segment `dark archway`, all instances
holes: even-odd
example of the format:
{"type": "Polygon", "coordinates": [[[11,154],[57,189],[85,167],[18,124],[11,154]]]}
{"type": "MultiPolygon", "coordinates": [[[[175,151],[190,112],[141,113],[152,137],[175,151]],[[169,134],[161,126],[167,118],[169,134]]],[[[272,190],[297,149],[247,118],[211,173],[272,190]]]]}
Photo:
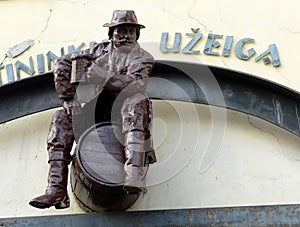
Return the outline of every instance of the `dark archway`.
{"type": "MultiPolygon", "coordinates": [[[[294,134],[300,136],[299,114],[300,94],[288,88],[260,78],[247,74],[222,68],[198,64],[166,61],[157,61],[152,72],[151,79],[148,88],[149,96],[153,99],[161,99],[185,101],[212,105],[226,108],[246,113],[263,119],[285,129],[294,134]],[[176,91],[166,88],[161,80],[154,80],[158,78],[170,81],[186,92],[187,96],[180,96],[176,91]]],[[[61,102],[58,98],[55,91],[52,72],[40,75],[31,77],[15,82],[0,87],[0,123],[4,123],[27,115],[54,108],[61,106],[61,102]]]]}

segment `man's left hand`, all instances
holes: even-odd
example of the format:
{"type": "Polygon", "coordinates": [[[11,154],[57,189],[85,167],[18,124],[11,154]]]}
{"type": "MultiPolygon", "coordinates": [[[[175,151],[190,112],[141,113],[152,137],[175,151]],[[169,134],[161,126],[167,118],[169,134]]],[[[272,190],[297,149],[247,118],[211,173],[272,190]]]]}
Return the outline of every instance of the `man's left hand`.
{"type": "Polygon", "coordinates": [[[87,79],[96,84],[103,83],[107,80],[110,74],[110,72],[107,68],[106,70],[106,63],[100,58],[93,62],[92,64],[89,68],[87,72],[87,79]]]}

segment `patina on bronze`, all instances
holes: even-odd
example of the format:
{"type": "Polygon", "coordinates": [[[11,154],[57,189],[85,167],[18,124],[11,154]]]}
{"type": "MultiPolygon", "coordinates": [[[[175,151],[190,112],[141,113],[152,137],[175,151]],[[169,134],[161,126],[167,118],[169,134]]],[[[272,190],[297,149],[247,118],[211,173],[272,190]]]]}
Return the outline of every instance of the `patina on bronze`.
{"type": "Polygon", "coordinates": [[[45,194],[31,200],[29,204],[38,208],[47,208],[53,206],[59,210],[70,206],[67,190],[68,166],[72,159],[70,152],[75,138],[79,138],[84,131],[99,122],[112,121],[112,115],[118,115],[124,139],[124,155],[125,159],[124,170],[124,181],[123,190],[130,194],[139,194],[143,189],[144,164],[156,162],[151,136],[152,118],[151,102],[145,92],[146,85],[154,63],[153,57],[139,46],[137,42],[140,34],[140,29],[146,27],[138,23],[134,10],[115,10],[111,22],[102,25],[109,28],[108,34],[110,42],[95,44],[92,48],[79,52],[63,56],[54,62],[54,77],[57,94],[62,101],[63,108],[55,113],[52,120],[47,141],[50,167],[48,178],[48,184],[45,194]],[[76,88],[80,82],[96,84],[98,95],[82,107],[76,96],[76,88]],[[113,110],[118,113],[112,113],[112,107],[116,101],[118,100],[117,108],[113,110]]]}

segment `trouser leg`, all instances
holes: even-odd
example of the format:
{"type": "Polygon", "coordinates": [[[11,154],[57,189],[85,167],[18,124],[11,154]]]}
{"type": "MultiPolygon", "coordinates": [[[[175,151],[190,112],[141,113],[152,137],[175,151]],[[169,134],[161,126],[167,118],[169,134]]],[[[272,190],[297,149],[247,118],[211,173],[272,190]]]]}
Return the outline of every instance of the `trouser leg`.
{"type": "Polygon", "coordinates": [[[72,129],[72,121],[68,117],[64,110],[59,110],[53,116],[48,137],[47,143],[49,159],[48,162],[50,166],[48,176],[48,185],[44,195],[35,198],[30,201],[29,204],[35,207],[40,208],[46,208],[54,206],[58,209],[61,209],[69,207],[69,199],[67,191],[68,173],[68,166],[71,160],[70,152],[72,148],[74,137],[72,129]]]}
{"type": "Polygon", "coordinates": [[[147,120],[145,130],[145,146],[146,158],[145,156],[146,161],[148,164],[152,164],[156,162],[157,161],[154,148],[153,141],[153,115],[152,104],[151,100],[147,100],[148,102],[148,107],[147,120]]]}
{"type": "Polygon", "coordinates": [[[126,191],[133,192],[138,192],[142,190],[144,186],[143,178],[144,174],[144,162],[145,158],[144,143],[144,133],[145,132],[136,130],[134,131],[130,131],[126,133],[125,138],[126,143],[125,146],[125,153],[126,161],[124,167],[125,173],[124,188],[126,191]]]}
{"type": "Polygon", "coordinates": [[[131,97],[127,100],[125,100],[121,113],[122,114],[123,132],[125,136],[125,155],[126,161],[124,165],[125,175],[124,185],[124,189],[129,192],[139,193],[142,190],[144,185],[143,178],[144,174],[145,152],[145,128],[147,121],[147,97],[141,94],[138,94],[133,97],[131,97]]]}
{"type": "Polygon", "coordinates": [[[64,110],[58,110],[53,116],[49,131],[48,137],[47,140],[47,146],[49,157],[49,163],[51,160],[55,160],[70,161],[71,156],[70,152],[72,148],[74,139],[74,135],[72,125],[72,121],[71,117],[68,116],[64,110]]]}

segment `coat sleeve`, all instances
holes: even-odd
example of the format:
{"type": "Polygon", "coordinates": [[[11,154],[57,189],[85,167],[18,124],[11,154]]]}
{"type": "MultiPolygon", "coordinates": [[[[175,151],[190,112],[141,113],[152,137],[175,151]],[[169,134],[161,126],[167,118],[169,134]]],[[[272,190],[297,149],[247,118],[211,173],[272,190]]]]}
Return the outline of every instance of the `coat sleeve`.
{"type": "Polygon", "coordinates": [[[120,72],[111,74],[105,84],[104,89],[120,92],[121,91],[128,93],[133,93],[144,92],[146,88],[149,76],[153,67],[154,61],[153,57],[148,53],[144,51],[143,55],[139,58],[134,60],[128,67],[123,68],[120,72]]]}
{"type": "Polygon", "coordinates": [[[69,54],[70,55],[65,55],[60,58],[56,59],[54,63],[54,72],[53,70],[54,76],[55,87],[58,97],[61,99],[70,99],[74,98],[75,93],[76,89],[74,85],[70,83],[72,66],[71,55],[69,54]]]}
{"type": "Polygon", "coordinates": [[[104,46],[105,45],[101,43],[99,44],[95,44],[92,48],[66,55],[63,56],[55,60],[54,65],[54,79],[56,92],[60,99],[66,100],[67,99],[73,99],[75,95],[76,91],[76,85],[71,83],[72,63],[73,58],[80,59],[85,59],[89,61],[93,61],[92,60],[97,58],[101,53],[104,46]]]}

